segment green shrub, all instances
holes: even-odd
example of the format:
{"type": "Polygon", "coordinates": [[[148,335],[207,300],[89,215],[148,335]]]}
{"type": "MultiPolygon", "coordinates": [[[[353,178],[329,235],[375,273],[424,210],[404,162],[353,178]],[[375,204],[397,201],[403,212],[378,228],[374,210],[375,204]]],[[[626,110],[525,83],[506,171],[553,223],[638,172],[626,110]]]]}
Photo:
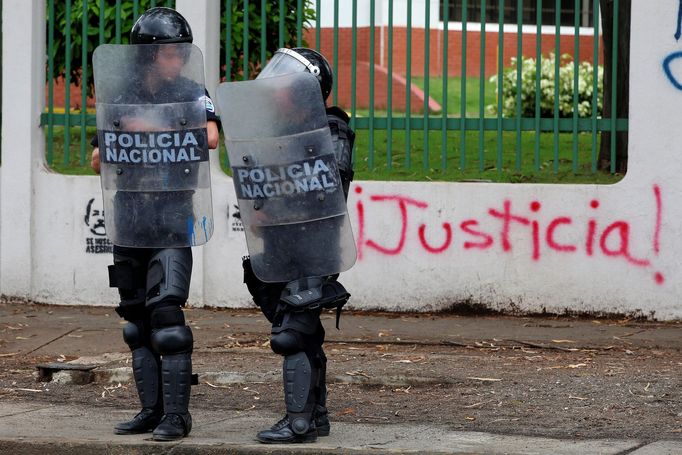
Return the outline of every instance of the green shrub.
{"type": "MultiPolygon", "coordinates": [[[[540,117],[554,117],[555,79],[555,54],[551,53],[548,57],[541,58],[540,87],[540,117]]],[[[574,97],[574,64],[569,55],[563,55],[560,62],[559,77],[559,117],[573,117],[574,97]]],[[[521,66],[521,117],[534,117],[536,100],[536,59],[522,57],[521,66]]],[[[578,66],[578,117],[591,117],[592,113],[594,66],[588,62],[581,62],[578,66]]],[[[502,116],[507,117],[517,117],[517,59],[512,57],[512,66],[503,70],[502,91],[502,116]]],[[[603,66],[597,66],[598,75],[597,116],[602,116],[603,100],[603,66]]],[[[492,104],[487,107],[492,114],[497,114],[497,104],[492,104]]],[[[497,75],[491,77],[490,81],[496,84],[496,92],[499,97],[497,75]]]]}

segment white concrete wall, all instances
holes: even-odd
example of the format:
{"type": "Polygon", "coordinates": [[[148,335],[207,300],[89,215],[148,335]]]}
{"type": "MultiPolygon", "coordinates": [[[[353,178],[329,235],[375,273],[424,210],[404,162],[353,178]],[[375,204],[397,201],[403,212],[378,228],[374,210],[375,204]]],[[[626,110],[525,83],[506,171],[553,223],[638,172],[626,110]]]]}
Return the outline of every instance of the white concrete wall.
{"type": "MultiPolygon", "coordinates": [[[[375,1],[375,26],[388,25],[389,17],[388,11],[389,5],[389,0],[357,0],[357,27],[366,27],[370,25],[370,2],[375,1]]],[[[395,27],[407,25],[408,5],[408,0],[393,0],[393,23],[395,27]]],[[[412,26],[416,28],[423,28],[425,24],[426,0],[412,0],[411,8],[412,14],[412,26]]],[[[334,0],[321,0],[319,18],[322,27],[334,27],[334,0]]],[[[338,22],[340,27],[352,27],[352,2],[348,0],[339,0],[338,22]]],[[[430,28],[443,28],[439,18],[439,0],[428,0],[430,11],[430,28]]]]}
{"type": "MultiPolygon", "coordinates": [[[[393,2],[393,23],[395,27],[406,27],[408,20],[408,10],[411,10],[412,18],[412,26],[416,28],[425,28],[426,8],[428,2],[430,26],[431,29],[443,29],[444,25],[440,18],[440,0],[412,0],[411,5],[408,5],[408,0],[373,0],[375,7],[375,25],[379,27],[389,25],[389,2],[393,2]]],[[[334,0],[320,0],[320,11],[318,15],[321,26],[325,28],[334,26],[334,0]]],[[[357,27],[366,27],[370,26],[371,10],[370,0],[357,0],[356,7],[357,27]]],[[[339,0],[338,23],[340,27],[352,27],[352,1],[339,0]]],[[[517,29],[517,24],[505,24],[505,32],[515,33],[517,29]]],[[[473,22],[468,22],[468,31],[480,30],[480,24],[473,22]]],[[[461,24],[452,20],[448,27],[452,30],[461,30],[461,24]]],[[[555,26],[543,26],[543,33],[555,34],[555,26]]],[[[561,33],[574,34],[574,27],[561,27],[561,33]]],[[[535,31],[535,25],[526,25],[523,32],[530,33],[535,31]]],[[[581,28],[581,33],[592,34],[592,28],[581,28]]],[[[488,30],[498,30],[494,22],[488,24],[488,30]]],[[[316,8],[313,0],[311,7],[316,8]]]]}
{"type": "Polygon", "coordinates": [[[3,0],[3,29],[2,56],[3,86],[2,109],[4,114],[2,120],[2,177],[0,187],[0,267],[0,292],[15,295],[29,295],[32,284],[33,261],[31,244],[33,231],[36,226],[33,209],[38,203],[34,189],[35,181],[41,173],[44,142],[39,126],[40,113],[44,105],[45,57],[45,23],[34,19],[44,17],[45,2],[38,0],[25,1],[17,0],[3,0]]]}
{"type": "MultiPolygon", "coordinates": [[[[633,0],[629,173],[617,185],[541,185],[462,183],[355,182],[348,205],[359,251],[358,263],[340,278],[353,295],[350,304],[353,308],[399,310],[439,310],[459,302],[481,303],[494,308],[527,312],[552,311],[639,312],[660,319],[682,318],[682,259],[682,164],[678,149],[682,136],[676,113],[682,102],[682,93],[670,80],[682,81],[682,59],[675,55],[682,47],[674,38],[679,2],[633,0]],[[671,77],[664,72],[663,61],[672,54],[671,77]],[[509,207],[508,223],[504,222],[505,205],[509,207]]],[[[52,173],[43,166],[43,132],[37,127],[43,101],[43,1],[4,0],[5,47],[2,138],[3,160],[0,177],[0,293],[27,296],[44,302],[75,304],[116,304],[116,292],[106,287],[106,266],[112,261],[109,254],[85,253],[89,242],[103,242],[94,211],[101,207],[99,178],[66,176],[52,173]],[[89,201],[94,200],[88,225],[84,222],[89,201]]],[[[252,305],[241,276],[241,256],[247,252],[239,223],[234,217],[236,200],[231,180],[220,172],[216,159],[212,162],[215,233],[208,245],[196,249],[191,305],[243,307],[252,305]]]]}

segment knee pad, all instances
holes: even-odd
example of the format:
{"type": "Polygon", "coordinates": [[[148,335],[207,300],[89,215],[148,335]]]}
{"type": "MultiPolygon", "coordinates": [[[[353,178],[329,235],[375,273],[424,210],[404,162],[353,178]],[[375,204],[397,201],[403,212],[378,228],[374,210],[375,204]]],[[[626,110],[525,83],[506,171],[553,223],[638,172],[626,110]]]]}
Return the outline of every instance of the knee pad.
{"type": "Polygon", "coordinates": [[[167,355],[187,353],[191,353],[193,346],[193,337],[191,329],[187,326],[175,326],[171,327],[167,327],[153,331],[151,338],[152,348],[158,353],[162,355],[167,355]]]}
{"type": "Polygon", "coordinates": [[[185,321],[184,314],[179,306],[175,305],[163,305],[153,308],[151,315],[151,321],[152,333],[151,338],[152,348],[161,355],[184,353],[191,352],[193,345],[193,336],[190,328],[185,325],[185,321]]]}
{"type": "Polygon", "coordinates": [[[159,329],[167,327],[180,326],[185,326],[185,318],[181,307],[174,305],[158,305],[153,308],[150,316],[152,329],[159,329]]]}
{"type": "Polygon", "coordinates": [[[159,251],[150,258],[147,274],[146,289],[147,305],[153,305],[161,302],[176,304],[182,306],[186,302],[189,295],[189,291],[192,267],[192,254],[190,248],[167,248],[159,251]]]}
{"type": "Polygon", "coordinates": [[[137,349],[143,346],[147,340],[148,335],[142,324],[140,320],[135,322],[129,322],[123,326],[123,338],[126,344],[133,350],[137,349]]]}
{"type": "Polygon", "coordinates": [[[270,342],[272,351],[283,356],[288,356],[303,351],[304,346],[301,335],[293,331],[288,330],[272,334],[270,342]]]}

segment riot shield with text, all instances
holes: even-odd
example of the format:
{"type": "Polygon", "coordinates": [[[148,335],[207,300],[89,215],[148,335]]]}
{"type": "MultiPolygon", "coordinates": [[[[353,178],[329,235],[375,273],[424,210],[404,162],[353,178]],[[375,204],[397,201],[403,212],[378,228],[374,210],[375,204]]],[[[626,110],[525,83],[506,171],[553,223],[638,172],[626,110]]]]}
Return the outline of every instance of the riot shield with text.
{"type": "Polygon", "coordinates": [[[253,269],[258,278],[266,282],[285,282],[305,277],[333,275],[349,269],[355,262],[356,250],[319,85],[315,77],[308,73],[297,73],[289,75],[241,82],[222,83],[218,89],[217,96],[233,178],[253,269]]]}
{"type": "Polygon", "coordinates": [[[98,140],[101,164],[101,178],[107,235],[115,245],[130,247],[152,247],[163,248],[202,245],[211,237],[213,226],[207,135],[203,60],[200,49],[188,43],[152,45],[101,45],[95,51],[93,59],[96,99],[98,140]]]}

